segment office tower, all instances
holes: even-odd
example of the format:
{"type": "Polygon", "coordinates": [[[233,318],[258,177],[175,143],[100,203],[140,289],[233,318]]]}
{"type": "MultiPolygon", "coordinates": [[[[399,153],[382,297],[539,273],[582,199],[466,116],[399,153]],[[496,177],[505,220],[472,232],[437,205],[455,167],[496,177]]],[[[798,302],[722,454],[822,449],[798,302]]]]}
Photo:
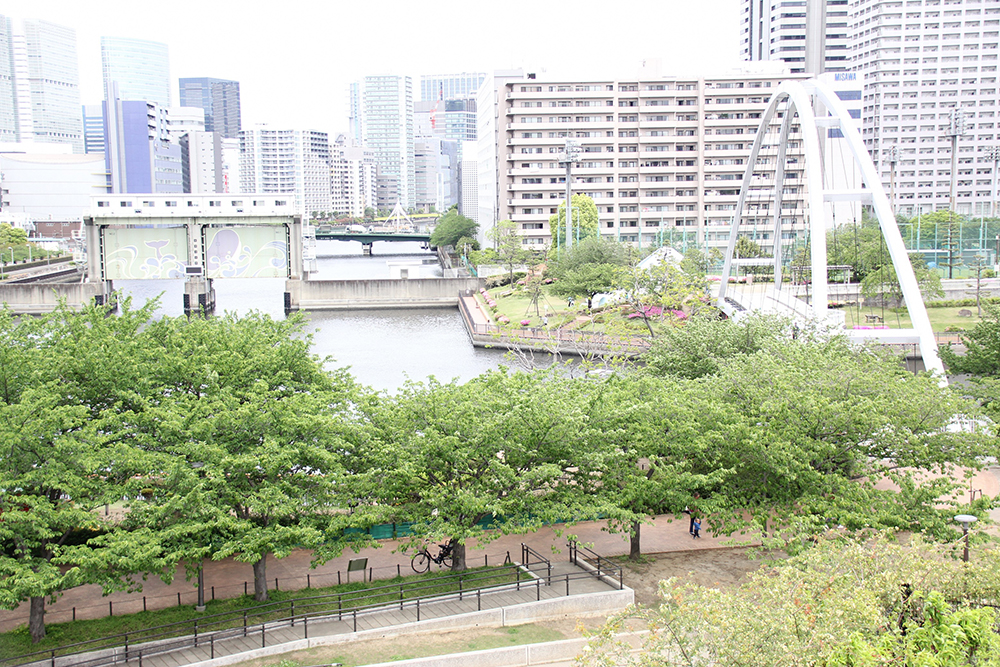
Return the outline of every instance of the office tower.
{"type": "Polygon", "coordinates": [[[908,0],[905,9],[870,0],[855,0],[852,5],[853,66],[859,79],[863,78],[863,138],[879,169],[888,192],[895,167],[894,205],[898,213],[909,216],[949,207],[952,180],[950,127],[953,113],[960,113],[965,132],[957,139],[956,211],[963,214],[990,215],[996,195],[994,170],[998,164],[990,152],[997,144],[997,114],[1000,103],[997,82],[1000,12],[1000,0],[938,2],[934,0],[908,0]]]}
{"type": "MultiPolygon", "coordinates": [[[[774,88],[782,81],[806,76],[749,71],[708,77],[661,76],[650,72],[631,79],[542,81],[532,78],[492,77],[493,92],[480,90],[480,155],[486,158],[479,165],[479,221],[485,232],[499,219],[514,219],[526,248],[550,244],[549,218],[565,198],[565,169],[558,159],[568,137],[580,142],[580,162],[573,167],[572,192],[590,196],[598,207],[600,231],[603,235],[639,244],[705,244],[718,247],[726,244],[746,164],[759,121],[774,88]],[[484,190],[493,200],[483,202],[484,190]],[[484,178],[493,181],[485,189],[484,178]]],[[[770,239],[770,232],[759,233],[755,239],[768,253],[775,243],[792,244],[805,230],[802,206],[803,188],[795,183],[802,175],[800,138],[790,136],[782,239],[770,239]]],[[[764,180],[775,165],[758,170],[764,180]]]]}
{"type": "Polygon", "coordinates": [[[104,102],[105,156],[106,167],[109,175],[109,188],[111,193],[183,193],[181,150],[179,145],[170,141],[167,116],[168,112],[154,103],[140,100],[123,100],[117,94],[117,85],[111,82],[109,99],[104,102]]]}
{"type": "Polygon", "coordinates": [[[0,140],[20,142],[61,143],[71,144],[75,153],[83,153],[83,134],[77,64],[75,31],[40,19],[19,21],[0,16],[0,140]]]}
{"type": "Polygon", "coordinates": [[[452,192],[454,173],[452,168],[453,156],[457,156],[457,146],[455,142],[435,137],[426,136],[416,138],[414,142],[415,152],[415,208],[423,212],[444,211],[457,202],[452,192]]]}
{"type": "Polygon", "coordinates": [[[138,100],[152,103],[163,109],[171,105],[168,46],[166,44],[138,39],[107,37],[101,37],[102,68],[106,99],[108,95],[107,90],[111,82],[116,83],[118,88],[118,98],[124,101],[138,100]]]}
{"type": "Polygon", "coordinates": [[[331,159],[331,211],[337,214],[358,217],[364,216],[365,208],[376,208],[376,172],[373,151],[353,144],[347,135],[341,133],[330,147],[331,159]]]}
{"type": "Polygon", "coordinates": [[[235,81],[202,77],[204,78],[179,78],[180,105],[184,107],[198,107],[205,111],[205,130],[209,132],[219,132],[225,138],[238,138],[241,127],[240,94],[239,83],[235,81]]]}
{"type": "Polygon", "coordinates": [[[412,82],[410,77],[387,75],[368,76],[350,88],[349,106],[352,114],[352,135],[361,137],[360,144],[372,150],[376,162],[377,195],[377,208],[384,211],[392,210],[398,202],[406,209],[415,207],[414,132],[412,82]]]}
{"type": "Polygon", "coordinates": [[[478,148],[475,142],[469,141],[464,143],[461,149],[461,156],[459,178],[460,197],[459,202],[459,213],[478,222],[478,183],[477,160],[478,148]]]}
{"type": "Polygon", "coordinates": [[[84,134],[84,153],[103,153],[105,149],[103,106],[99,104],[82,105],[83,130],[84,134]]]}
{"type": "Polygon", "coordinates": [[[440,101],[423,101],[414,103],[414,128],[415,136],[434,136],[459,142],[476,141],[476,102],[475,98],[440,101]]]}
{"type": "Polygon", "coordinates": [[[329,211],[331,206],[330,149],[327,133],[311,130],[273,129],[266,125],[257,125],[252,128],[242,130],[240,134],[240,175],[242,191],[247,193],[280,194],[294,195],[300,212],[305,215],[329,211]]]}
{"type": "Polygon", "coordinates": [[[851,61],[848,0],[742,0],[742,21],[741,34],[743,58],[748,61],[782,61],[795,73],[819,74],[825,71],[835,72],[849,70],[851,61]]]}
{"type": "Polygon", "coordinates": [[[446,75],[421,75],[420,80],[420,101],[432,101],[473,98],[477,95],[479,87],[487,77],[487,73],[462,73],[446,75]]]}

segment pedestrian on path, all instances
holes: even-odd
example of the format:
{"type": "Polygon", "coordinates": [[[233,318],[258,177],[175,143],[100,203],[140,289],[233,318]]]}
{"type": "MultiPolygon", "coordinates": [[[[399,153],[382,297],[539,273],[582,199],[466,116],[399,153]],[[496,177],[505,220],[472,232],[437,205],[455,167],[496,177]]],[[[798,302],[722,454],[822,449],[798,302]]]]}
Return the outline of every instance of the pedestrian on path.
{"type": "Polygon", "coordinates": [[[692,522],[692,535],[695,540],[700,537],[701,522],[699,518],[694,518],[692,522]]]}
{"type": "Polygon", "coordinates": [[[688,508],[690,507],[685,507],[683,512],[689,515],[689,534],[694,535],[694,531],[695,515],[693,511],[688,508]]]}

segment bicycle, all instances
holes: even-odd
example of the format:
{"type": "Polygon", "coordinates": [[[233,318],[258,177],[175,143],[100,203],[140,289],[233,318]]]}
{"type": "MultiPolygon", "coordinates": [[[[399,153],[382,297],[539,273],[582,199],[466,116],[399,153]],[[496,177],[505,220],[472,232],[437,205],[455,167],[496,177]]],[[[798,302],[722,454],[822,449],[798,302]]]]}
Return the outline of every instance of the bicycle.
{"type": "Polygon", "coordinates": [[[453,562],[453,546],[449,543],[438,545],[441,549],[436,556],[432,555],[425,546],[411,558],[411,567],[418,574],[427,572],[430,568],[431,561],[441,566],[445,566],[451,569],[453,562]]]}

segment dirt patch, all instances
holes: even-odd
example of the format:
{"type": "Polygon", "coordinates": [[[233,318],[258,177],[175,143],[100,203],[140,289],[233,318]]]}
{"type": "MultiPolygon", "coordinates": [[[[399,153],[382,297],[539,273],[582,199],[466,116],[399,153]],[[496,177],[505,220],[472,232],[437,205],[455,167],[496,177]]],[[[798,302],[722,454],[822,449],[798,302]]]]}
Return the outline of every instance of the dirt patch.
{"type": "Polygon", "coordinates": [[[746,580],[747,574],[755,571],[770,559],[783,557],[783,554],[764,554],[749,548],[721,548],[690,551],[670,552],[645,556],[642,562],[634,563],[624,558],[615,559],[625,567],[624,583],[635,591],[636,602],[646,606],[651,606],[659,603],[658,586],[660,581],[674,577],[703,586],[727,589],[738,586],[746,580]]]}

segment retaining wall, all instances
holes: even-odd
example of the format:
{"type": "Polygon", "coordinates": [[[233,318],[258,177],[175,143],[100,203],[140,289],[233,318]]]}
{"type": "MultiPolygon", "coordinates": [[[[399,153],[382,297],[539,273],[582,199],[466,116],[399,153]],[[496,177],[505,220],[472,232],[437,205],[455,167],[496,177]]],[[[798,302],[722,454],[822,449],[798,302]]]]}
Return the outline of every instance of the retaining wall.
{"type": "Polygon", "coordinates": [[[286,281],[285,296],[287,310],[343,310],[398,308],[457,307],[459,292],[476,291],[483,285],[478,278],[430,278],[426,279],[395,279],[327,281],[304,281],[292,280],[286,281]]]}
{"type": "Polygon", "coordinates": [[[105,296],[104,288],[101,283],[29,283],[27,284],[0,284],[0,303],[5,304],[14,312],[20,314],[39,314],[52,312],[63,299],[71,309],[81,309],[83,306],[94,302],[95,298],[105,296]]]}

